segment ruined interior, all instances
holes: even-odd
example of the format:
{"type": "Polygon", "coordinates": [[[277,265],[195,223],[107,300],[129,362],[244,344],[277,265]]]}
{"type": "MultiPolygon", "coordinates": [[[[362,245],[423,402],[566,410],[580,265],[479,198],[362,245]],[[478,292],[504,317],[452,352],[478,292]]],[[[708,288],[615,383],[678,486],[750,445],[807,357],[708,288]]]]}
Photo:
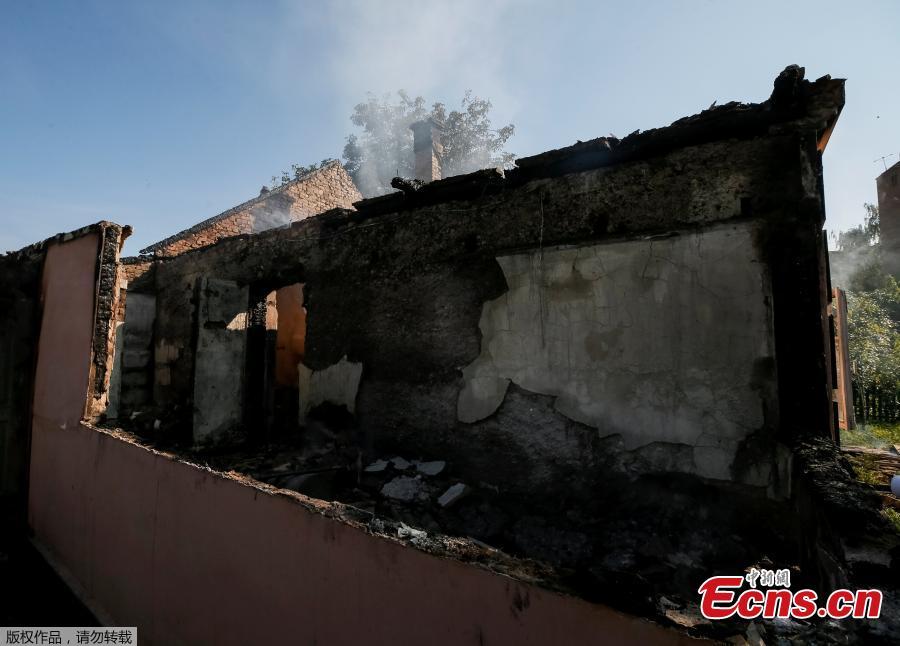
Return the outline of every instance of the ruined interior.
{"type": "MultiPolygon", "coordinates": [[[[98,359],[91,423],[194,463],[323,500],[344,503],[355,521],[433,552],[450,554],[451,536],[474,549],[471,560],[544,585],[704,637],[725,638],[735,632],[735,622],[705,622],[696,610],[697,586],[711,574],[741,572],[753,565],[789,564],[798,583],[876,582],[892,595],[899,553],[864,495],[838,501],[827,486],[837,480],[832,338],[827,313],[831,299],[824,235],[822,154],[843,105],[843,82],[826,76],[810,83],[794,65],[777,77],[770,99],[760,104],[730,103],[624,139],[601,138],[518,160],[515,166],[422,183],[397,182],[400,192],[325,211],[280,227],[217,239],[174,255],[152,253],[111,263],[107,326],[97,331],[109,352],[98,359]],[[889,558],[870,559],[872,535],[889,558]]],[[[786,636],[808,634],[809,627],[787,621],[771,629],[786,636]]]]}

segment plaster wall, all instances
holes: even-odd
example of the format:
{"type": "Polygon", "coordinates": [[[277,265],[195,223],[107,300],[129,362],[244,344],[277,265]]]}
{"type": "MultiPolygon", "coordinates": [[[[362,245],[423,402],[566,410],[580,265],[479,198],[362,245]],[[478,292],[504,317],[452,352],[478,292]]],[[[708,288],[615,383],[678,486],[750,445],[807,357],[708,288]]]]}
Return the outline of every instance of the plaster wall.
{"type": "MultiPolygon", "coordinates": [[[[124,321],[118,329],[116,340],[116,362],[113,373],[113,380],[117,383],[118,395],[115,400],[115,414],[127,414],[131,411],[150,402],[152,397],[151,370],[153,329],[156,311],[156,296],[149,294],[128,292],[126,299],[124,321]]],[[[115,417],[108,408],[107,416],[115,417]]],[[[111,391],[115,394],[115,389],[111,384],[111,391]]]]}
{"type": "Polygon", "coordinates": [[[498,257],[510,290],[484,305],[481,320],[481,354],[463,370],[464,382],[457,404],[458,420],[471,424],[494,414],[504,400],[510,383],[531,392],[555,397],[554,408],[571,420],[596,428],[600,437],[619,435],[626,451],[657,443],[691,447],[690,460],[667,461],[668,468],[717,479],[731,479],[731,466],[743,440],[769,423],[765,413],[774,409],[775,375],[764,367],[775,364],[770,285],[754,244],[754,225],[742,223],[664,237],[576,247],[560,247],[498,257]]]}
{"type": "Polygon", "coordinates": [[[122,386],[122,358],[124,346],[123,322],[119,321],[114,323],[115,329],[115,334],[114,355],[109,383],[109,394],[106,415],[108,419],[117,419],[120,413],[122,386]]]}
{"type": "Polygon", "coordinates": [[[198,444],[219,441],[242,420],[246,340],[248,290],[246,286],[240,287],[230,281],[202,278],[199,290],[199,314],[198,318],[196,371],[194,377],[194,413],[193,434],[194,442],[198,444]]]}
{"type": "Polygon", "coordinates": [[[298,367],[299,375],[299,393],[300,397],[299,422],[303,424],[309,411],[315,406],[327,402],[332,404],[345,406],[350,413],[354,413],[359,384],[363,368],[362,364],[348,361],[344,356],[339,362],[322,370],[316,371],[311,370],[301,363],[298,367]]]}

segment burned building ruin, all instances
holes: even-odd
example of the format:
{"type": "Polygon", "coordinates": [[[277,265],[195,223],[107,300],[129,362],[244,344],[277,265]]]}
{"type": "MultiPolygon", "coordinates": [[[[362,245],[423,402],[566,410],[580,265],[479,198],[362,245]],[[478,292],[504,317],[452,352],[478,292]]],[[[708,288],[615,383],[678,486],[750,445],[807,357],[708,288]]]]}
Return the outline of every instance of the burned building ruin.
{"type": "MultiPolygon", "coordinates": [[[[844,82],[825,76],[811,83],[795,65],[777,76],[771,97],[759,104],[729,103],[623,139],[603,137],[518,160],[514,166],[441,179],[435,122],[415,124],[418,182],[397,182],[400,192],[362,200],[336,162],[150,247],[139,257],[118,258],[127,229],[108,223],[6,257],[2,275],[14,300],[3,322],[17,348],[3,378],[37,358],[35,378],[9,387],[6,409],[19,417],[6,442],[9,457],[30,434],[29,468],[18,470],[35,538],[105,614],[151,625],[150,641],[213,642],[199,631],[203,621],[217,622],[216,643],[241,643],[241,630],[232,614],[247,614],[327,643],[370,636],[377,642],[403,626],[414,643],[548,643],[563,621],[576,642],[602,632],[613,642],[725,639],[747,627],[703,621],[691,609],[704,578],[766,562],[787,565],[812,586],[881,585],[893,613],[900,541],[878,516],[874,499],[847,481],[837,449],[836,379],[821,158],[844,103],[844,82]],[[64,303],[84,292],[83,317],[53,332],[64,303]],[[111,529],[98,504],[118,510],[128,528],[111,529]],[[141,589],[118,583],[113,571],[154,583],[141,589]],[[80,292],[52,282],[80,276],[91,283],[80,292]],[[65,276],[52,266],[55,258],[87,267],[65,276]],[[63,354],[75,381],[47,364],[63,354]],[[260,601],[226,600],[219,585],[260,601]],[[334,606],[363,622],[336,621],[334,606]],[[63,410],[48,393],[71,393],[63,410]],[[10,279],[28,267],[31,283],[10,279]]],[[[884,638],[885,626],[858,625],[868,639],[884,638]]],[[[784,627],[791,634],[828,627],[784,627]]]]}

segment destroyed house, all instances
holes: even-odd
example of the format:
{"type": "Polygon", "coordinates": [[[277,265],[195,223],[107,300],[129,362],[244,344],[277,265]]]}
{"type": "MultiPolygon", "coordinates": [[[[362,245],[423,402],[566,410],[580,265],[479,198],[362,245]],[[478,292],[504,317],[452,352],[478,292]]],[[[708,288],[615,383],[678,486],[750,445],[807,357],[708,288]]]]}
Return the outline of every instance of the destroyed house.
{"type": "MultiPolygon", "coordinates": [[[[852,483],[837,454],[822,155],[844,103],[844,82],[826,77],[811,82],[793,65],[776,78],[771,97],[759,104],[725,103],[655,130],[597,139],[518,160],[511,171],[489,170],[424,183],[397,181],[401,191],[292,221],[289,226],[231,236],[180,253],[118,259],[125,230],[108,222],[5,262],[30,264],[35,280],[18,305],[42,320],[37,338],[10,314],[4,324],[37,353],[33,387],[33,413],[19,411],[19,428],[31,434],[26,509],[35,540],[100,614],[121,624],[142,626],[150,643],[244,643],[290,635],[317,643],[390,642],[400,633],[412,643],[678,643],[748,634],[740,621],[712,624],[696,614],[697,588],[707,577],[770,562],[793,569],[797,585],[891,588],[900,556],[872,497],[852,483]],[[70,306],[65,326],[56,316],[70,306]]],[[[853,629],[874,640],[885,627],[858,623],[853,629]]],[[[439,155],[438,147],[416,145],[416,153],[439,155]]]]}

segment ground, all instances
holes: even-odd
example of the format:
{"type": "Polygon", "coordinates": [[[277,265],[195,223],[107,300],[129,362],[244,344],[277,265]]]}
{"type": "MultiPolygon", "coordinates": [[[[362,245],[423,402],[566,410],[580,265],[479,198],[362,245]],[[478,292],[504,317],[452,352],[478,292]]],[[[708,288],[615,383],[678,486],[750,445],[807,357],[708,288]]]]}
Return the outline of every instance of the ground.
{"type": "Polygon", "coordinates": [[[841,431],[841,446],[858,446],[882,449],[888,449],[890,445],[900,446],[900,423],[891,423],[875,422],[864,425],[860,424],[853,430],[841,431]]]}
{"type": "Polygon", "coordinates": [[[77,598],[12,521],[4,517],[0,523],[0,626],[27,626],[42,627],[71,626],[82,627],[99,626],[98,621],[77,598]]]}

